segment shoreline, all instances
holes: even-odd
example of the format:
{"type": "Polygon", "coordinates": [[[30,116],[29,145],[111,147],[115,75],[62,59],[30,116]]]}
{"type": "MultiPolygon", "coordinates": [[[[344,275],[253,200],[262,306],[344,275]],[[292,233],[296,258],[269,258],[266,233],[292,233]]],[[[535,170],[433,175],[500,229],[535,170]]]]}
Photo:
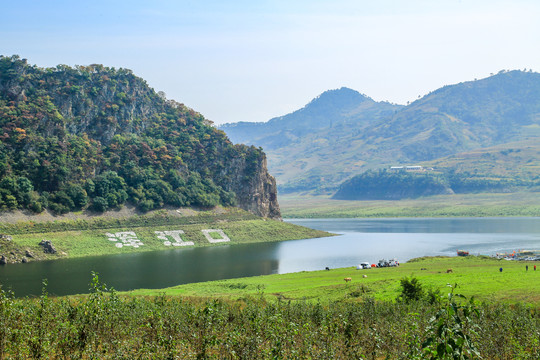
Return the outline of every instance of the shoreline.
{"type": "Polygon", "coordinates": [[[492,193],[441,195],[414,199],[392,200],[333,200],[328,195],[322,196],[316,196],[293,194],[280,195],[280,205],[284,219],[345,218],[399,218],[408,217],[412,218],[421,217],[431,218],[448,217],[540,217],[540,193],[519,192],[517,193],[492,193]]]}
{"type": "Polygon", "coordinates": [[[261,218],[237,209],[226,209],[227,211],[198,212],[194,215],[171,215],[162,211],[151,215],[126,218],[103,218],[66,220],[51,222],[31,222],[11,224],[1,224],[0,233],[7,237],[0,237],[0,263],[9,264],[48,260],[152,251],[165,251],[176,248],[230,245],[246,243],[270,242],[333,236],[333,234],[277,220],[261,218]],[[41,242],[51,242],[46,248],[41,242]]]}

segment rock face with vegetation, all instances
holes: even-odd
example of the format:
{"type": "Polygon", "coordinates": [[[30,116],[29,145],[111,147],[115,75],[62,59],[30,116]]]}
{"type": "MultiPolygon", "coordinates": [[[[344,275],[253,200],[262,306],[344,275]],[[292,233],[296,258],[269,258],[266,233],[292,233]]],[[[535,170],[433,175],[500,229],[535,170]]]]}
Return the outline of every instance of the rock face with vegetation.
{"type": "Polygon", "coordinates": [[[190,206],[209,207],[217,205],[238,206],[260,216],[280,218],[274,178],[268,174],[265,154],[255,146],[233,145],[224,133],[216,128],[200,114],[173,100],[168,100],[148,86],[145,81],[126,69],[117,69],[96,65],[70,67],[62,65],[52,68],[39,68],[16,56],[0,56],[0,209],[7,210],[22,208],[38,213],[47,208],[59,214],[86,208],[100,212],[133,202],[142,212],[166,206],[190,206]]]}

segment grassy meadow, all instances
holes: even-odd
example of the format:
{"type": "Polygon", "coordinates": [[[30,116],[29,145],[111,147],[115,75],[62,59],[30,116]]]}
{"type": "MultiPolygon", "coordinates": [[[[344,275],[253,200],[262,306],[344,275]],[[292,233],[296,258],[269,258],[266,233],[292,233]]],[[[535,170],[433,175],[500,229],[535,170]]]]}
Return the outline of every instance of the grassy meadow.
{"type": "Polygon", "coordinates": [[[394,200],[368,200],[364,201],[348,200],[332,200],[329,196],[285,195],[280,195],[280,206],[284,218],[366,218],[389,217],[484,217],[507,216],[523,216],[530,217],[540,216],[540,192],[518,192],[516,193],[492,193],[441,195],[414,199],[394,200]]]}
{"type": "Polygon", "coordinates": [[[452,285],[457,284],[459,293],[485,302],[527,303],[540,308],[540,262],[507,261],[485,257],[468,256],[470,257],[429,257],[412,260],[397,267],[358,270],[354,267],[315,271],[224,280],[182,285],[160,290],[148,290],[142,289],[129,292],[130,295],[141,295],[150,296],[163,294],[173,296],[206,297],[236,299],[248,296],[259,296],[271,301],[276,299],[297,301],[328,302],[359,299],[369,297],[379,301],[394,301],[400,293],[400,279],[414,277],[418,279],[426,290],[439,291],[444,294],[449,292],[448,284],[452,285]],[[353,281],[345,283],[344,279],[350,277],[353,281]],[[525,265],[529,265],[529,271],[525,270],[525,265]],[[533,265],[537,265],[537,271],[533,270],[533,265]],[[452,269],[452,273],[447,273],[447,269],[452,269]],[[503,272],[498,271],[502,266],[503,272]]]}

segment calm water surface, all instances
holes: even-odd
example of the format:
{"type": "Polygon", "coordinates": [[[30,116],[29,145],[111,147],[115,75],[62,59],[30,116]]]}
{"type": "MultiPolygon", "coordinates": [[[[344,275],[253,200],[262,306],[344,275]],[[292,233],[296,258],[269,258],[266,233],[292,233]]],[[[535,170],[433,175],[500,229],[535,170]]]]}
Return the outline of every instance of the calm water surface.
{"type": "Polygon", "coordinates": [[[47,278],[49,293],[59,295],[87,293],[92,271],[99,273],[100,279],[117,290],[127,290],[139,288],[161,288],[180,284],[230,278],[323,269],[327,266],[332,268],[352,266],[364,261],[375,262],[383,258],[396,258],[401,262],[424,255],[455,255],[457,249],[467,250],[472,254],[492,254],[522,249],[540,249],[540,218],[439,218],[435,219],[338,219],[286,220],[292,223],[340,234],[336,237],[269,243],[219,246],[199,248],[174,249],[165,251],[40,262],[0,266],[0,284],[5,288],[11,288],[17,296],[40,295],[42,279],[47,278]]]}

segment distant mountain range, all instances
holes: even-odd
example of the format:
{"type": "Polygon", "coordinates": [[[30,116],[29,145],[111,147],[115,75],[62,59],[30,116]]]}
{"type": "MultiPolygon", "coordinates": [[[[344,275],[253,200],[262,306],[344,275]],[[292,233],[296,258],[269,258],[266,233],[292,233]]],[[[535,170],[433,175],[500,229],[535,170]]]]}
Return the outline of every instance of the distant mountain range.
{"type": "Polygon", "coordinates": [[[419,165],[434,166],[445,171],[464,171],[485,177],[518,177],[531,180],[538,174],[536,165],[540,155],[536,150],[540,134],[540,73],[520,71],[503,71],[484,79],[445,86],[430,93],[407,106],[379,102],[348,88],[326,91],[299,111],[261,123],[245,123],[226,124],[221,126],[232,141],[263,147],[268,156],[270,171],[277,179],[281,193],[306,191],[319,192],[334,192],[343,181],[367,170],[387,168],[393,165],[419,165]],[[486,161],[478,162],[478,152],[486,161]],[[521,158],[526,153],[529,158],[521,158]]]}
{"type": "Polygon", "coordinates": [[[266,149],[278,149],[300,141],[304,137],[316,132],[328,129],[336,129],[345,126],[358,128],[367,126],[374,119],[389,116],[404,106],[383,102],[377,102],[366,96],[348,88],[343,88],[336,90],[328,90],[313,100],[303,108],[287,115],[271,119],[266,123],[244,122],[226,124],[221,127],[233,142],[238,143],[255,144],[266,149]]]}

